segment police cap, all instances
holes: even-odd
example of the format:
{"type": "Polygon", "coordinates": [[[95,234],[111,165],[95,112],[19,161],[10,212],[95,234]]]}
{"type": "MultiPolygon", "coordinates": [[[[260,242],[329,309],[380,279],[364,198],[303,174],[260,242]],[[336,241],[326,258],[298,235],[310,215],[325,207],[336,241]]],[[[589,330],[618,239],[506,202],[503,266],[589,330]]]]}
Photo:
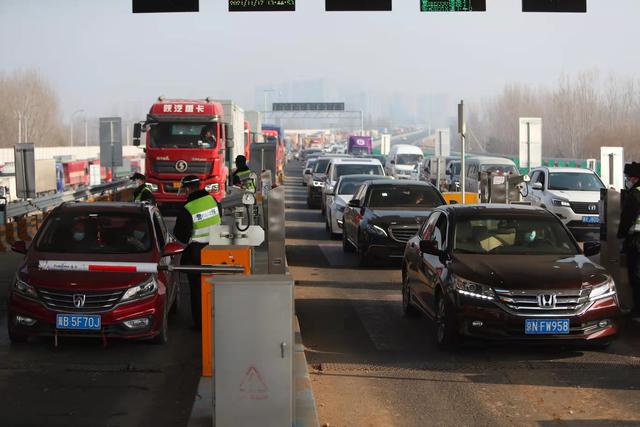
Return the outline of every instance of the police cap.
{"type": "Polygon", "coordinates": [[[635,177],[639,177],[640,179],[640,163],[636,162],[631,162],[633,163],[629,163],[625,164],[624,170],[624,174],[628,176],[635,177]]]}
{"type": "Polygon", "coordinates": [[[184,177],[183,177],[181,181],[181,185],[184,187],[190,187],[199,186],[200,182],[200,178],[199,178],[195,175],[188,175],[184,177]]]}

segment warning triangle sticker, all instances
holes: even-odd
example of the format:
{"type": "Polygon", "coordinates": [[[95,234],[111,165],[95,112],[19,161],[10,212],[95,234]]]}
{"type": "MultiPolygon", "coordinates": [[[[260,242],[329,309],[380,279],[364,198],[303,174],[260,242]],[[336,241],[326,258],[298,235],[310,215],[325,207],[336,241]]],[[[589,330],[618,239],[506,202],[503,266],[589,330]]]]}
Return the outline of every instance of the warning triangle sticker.
{"type": "Polygon", "coordinates": [[[258,370],[255,366],[250,366],[247,371],[240,385],[240,391],[252,393],[263,393],[267,391],[267,386],[258,370]]]}

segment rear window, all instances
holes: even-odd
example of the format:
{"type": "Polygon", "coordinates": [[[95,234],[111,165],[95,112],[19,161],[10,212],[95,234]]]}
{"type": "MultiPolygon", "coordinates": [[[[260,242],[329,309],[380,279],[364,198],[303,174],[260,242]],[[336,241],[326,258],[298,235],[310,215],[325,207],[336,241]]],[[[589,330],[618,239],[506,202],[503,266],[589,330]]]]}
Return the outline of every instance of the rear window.
{"type": "Polygon", "coordinates": [[[334,179],[336,180],[340,177],[344,175],[383,175],[383,171],[381,165],[374,163],[368,164],[337,164],[335,167],[335,174],[334,179]]]}
{"type": "Polygon", "coordinates": [[[56,214],[47,221],[36,243],[36,250],[44,252],[100,254],[143,253],[151,250],[152,235],[147,219],[141,214],[99,213],[67,214],[56,214]]]}
{"type": "Polygon", "coordinates": [[[367,177],[359,177],[357,178],[343,178],[340,183],[336,191],[338,195],[350,195],[354,194],[360,185],[371,178],[367,177]]]}
{"type": "Polygon", "coordinates": [[[368,206],[372,208],[413,208],[436,207],[443,204],[440,194],[434,188],[422,186],[404,186],[400,187],[388,186],[375,186],[371,191],[368,206]]]}

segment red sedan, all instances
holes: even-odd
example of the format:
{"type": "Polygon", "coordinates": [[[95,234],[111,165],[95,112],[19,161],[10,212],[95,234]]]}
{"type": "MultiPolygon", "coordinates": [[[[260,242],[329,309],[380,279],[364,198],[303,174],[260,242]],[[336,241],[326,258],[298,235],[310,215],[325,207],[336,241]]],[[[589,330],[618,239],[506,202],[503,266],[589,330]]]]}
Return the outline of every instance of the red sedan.
{"type": "Polygon", "coordinates": [[[9,289],[8,320],[9,336],[12,342],[24,342],[30,336],[55,336],[74,336],[97,337],[106,341],[107,337],[136,338],[151,338],[160,344],[168,341],[168,312],[176,308],[179,278],[177,273],[162,270],[155,273],[131,272],[126,268],[121,272],[106,272],[84,271],[82,267],[92,263],[104,266],[123,264],[153,266],[171,263],[174,256],[184,249],[169,233],[157,208],[148,204],[99,202],[101,203],[65,203],[52,211],[29,246],[24,242],[17,242],[11,247],[14,251],[26,254],[9,289]],[[52,271],[45,266],[56,262],[65,264],[69,271],[52,271]]]}

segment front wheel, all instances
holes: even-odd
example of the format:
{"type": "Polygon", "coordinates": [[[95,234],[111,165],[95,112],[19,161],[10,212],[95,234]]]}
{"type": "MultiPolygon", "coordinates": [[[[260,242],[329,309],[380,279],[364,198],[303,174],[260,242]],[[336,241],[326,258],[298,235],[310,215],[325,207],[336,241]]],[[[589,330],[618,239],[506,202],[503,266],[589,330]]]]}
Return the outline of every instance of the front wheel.
{"type": "Polygon", "coordinates": [[[165,308],[163,312],[163,317],[160,331],[153,339],[153,344],[163,345],[168,342],[168,311],[166,307],[166,302],[165,304],[165,308]]]}
{"type": "Polygon", "coordinates": [[[436,307],[436,343],[441,350],[453,350],[457,347],[459,339],[452,305],[443,294],[437,296],[436,307]]]}
{"type": "Polygon", "coordinates": [[[343,251],[347,253],[352,253],[354,252],[354,248],[348,240],[347,237],[346,231],[343,229],[342,237],[342,241],[343,251]]]}

